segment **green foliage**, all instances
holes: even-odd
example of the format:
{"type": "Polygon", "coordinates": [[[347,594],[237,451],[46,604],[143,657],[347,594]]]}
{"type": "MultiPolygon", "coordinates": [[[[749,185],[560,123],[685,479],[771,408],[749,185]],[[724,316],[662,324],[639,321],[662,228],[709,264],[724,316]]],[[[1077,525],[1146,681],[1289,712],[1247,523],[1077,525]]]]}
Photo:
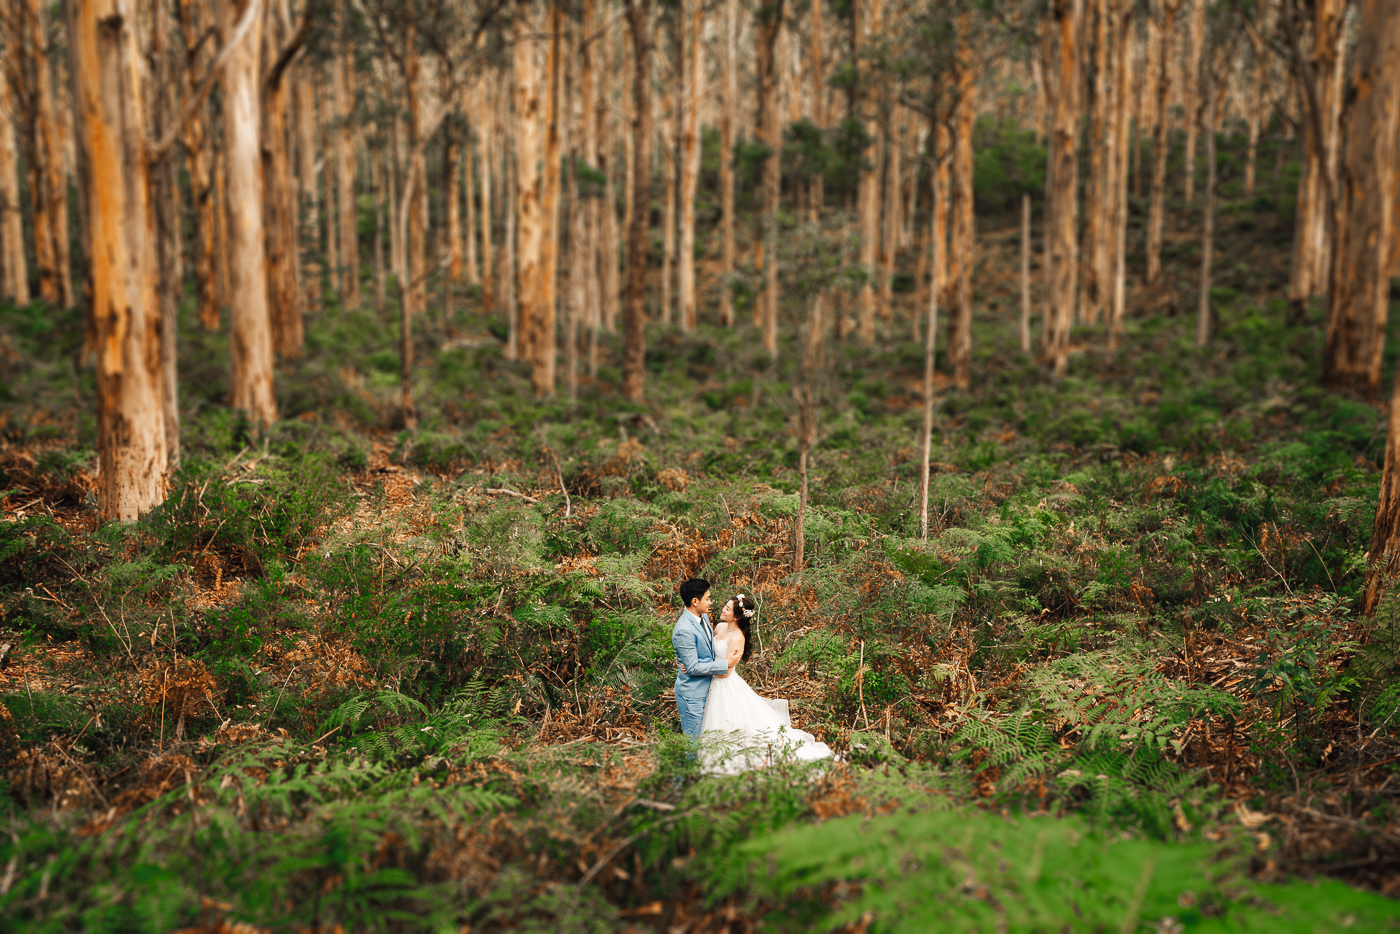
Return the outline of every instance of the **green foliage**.
{"type": "Polygon", "coordinates": [[[273,765],[255,756],[233,756],[199,780],[199,806],[182,815],[189,792],[182,788],[161,796],[108,833],[79,839],[72,832],[33,822],[22,824],[0,846],[0,859],[18,868],[15,884],[0,899],[1,930],[42,932],[74,929],[160,931],[197,924],[211,901],[227,904],[231,919],[261,925],[353,924],[373,927],[414,922],[427,929],[454,918],[467,919],[479,902],[454,900],[447,888],[419,881],[420,862],[406,867],[386,863],[385,842],[395,840],[416,860],[431,837],[423,831],[424,818],[446,827],[465,817],[488,814],[516,803],[502,794],[461,784],[441,790],[363,760],[337,760],[318,766],[274,767],[263,781],[251,779],[246,771],[273,765]]]}
{"type": "Polygon", "coordinates": [[[462,532],[470,548],[471,559],[489,573],[504,574],[516,569],[536,569],[545,563],[545,547],[544,524],[539,511],[529,506],[505,504],[488,511],[478,512],[464,519],[462,532]]]}
{"type": "Polygon", "coordinates": [[[834,665],[845,656],[845,639],[836,633],[818,630],[803,636],[784,652],[778,666],[780,670],[804,666],[814,671],[818,671],[829,665],[834,665]]]}
{"type": "Polygon", "coordinates": [[[0,702],[9,712],[19,732],[20,741],[27,744],[42,742],[55,733],[70,733],[81,728],[86,718],[81,703],[75,698],[59,694],[28,692],[0,696],[0,702]]]}
{"type": "Polygon", "coordinates": [[[1359,644],[1345,638],[1344,616],[1300,614],[1300,618],[1287,630],[1269,629],[1260,654],[1250,674],[1250,690],[1272,707],[1276,719],[1282,720],[1287,712],[1295,714],[1301,735],[1310,717],[1321,715],[1333,701],[1359,687],[1363,680],[1352,672],[1330,668],[1323,663],[1329,655],[1348,655],[1360,648],[1359,644]]]}
{"type": "Polygon", "coordinates": [[[71,558],[75,545],[71,535],[48,516],[29,516],[13,522],[0,522],[0,594],[26,587],[36,581],[51,579],[62,566],[64,560],[71,558]]]}
{"type": "Polygon", "coordinates": [[[192,562],[200,553],[215,550],[232,555],[256,574],[266,573],[269,563],[298,548],[345,502],[343,482],[328,457],[316,453],[294,458],[265,457],[242,476],[231,474],[225,465],[197,458],[183,460],[167,501],[142,521],[162,544],[161,553],[166,560],[192,562]]]}
{"type": "Polygon", "coordinates": [[[1171,763],[1165,756],[1181,748],[1176,738],[1192,719],[1204,715],[1233,717],[1239,713],[1239,700],[1218,690],[1188,686],[1162,676],[1151,663],[1104,654],[1077,653],[1032,671],[1022,693],[1025,706],[1012,716],[973,713],[951,740],[955,758],[975,763],[978,772],[996,771],[1000,792],[1014,796],[1034,783],[1047,783],[1063,802],[1111,825],[1138,828],[1160,838],[1172,837],[1184,822],[1197,822],[1219,808],[1211,791],[1197,788],[1198,775],[1171,763]]]}
{"type": "MultiPolygon", "coordinates": [[[[598,333],[598,369],[569,400],[536,398],[526,362],[505,360],[505,321],[463,290],[448,321],[434,298],[416,327],[418,430],[400,425],[397,320],[367,303],[309,315],[306,355],[278,367],[280,422],[260,434],[227,400],[227,336],[194,326],[192,300],[181,307],[182,464],[164,507],[134,525],[90,527],[94,392],[76,313],[0,307],[1,368],[8,522],[0,523],[0,622],[18,645],[9,662],[49,678],[44,690],[5,696],[0,746],[29,765],[4,764],[23,848],[0,926],[170,930],[199,924],[198,893],[237,905],[233,918],[288,927],[613,929],[647,916],[618,912],[687,891],[751,834],[857,809],[986,795],[995,806],[1073,816],[1046,840],[1041,854],[1065,864],[1051,895],[1015,877],[1039,838],[1000,837],[997,821],[964,811],[924,830],[971,857],[933,849],[881,876],[940,896],[934,927],[997,923],[983,908],[1050,929],[1121,925],[1142,868],[1230,826],[1199,762],[1218,780],[1222,729],[1262,763],[1226,774],[1267,790],[1272,769],[1306,794],[1321,770],[1351,769],[1346,736],[1370,737],[1362,764],[1385,759],[1400,730],[1400,606],[1391,592],[1372,622],[1358,618],[1386,428],[1372,406],[1316,389],[1320,306],[1306,327],[1289,326],[1277,287],[1270,251],[1289,175],[1223,214],[1212,353],[1195,350],[1187,315],[1129,315],[1125,349],[1109,355],[1087,330],[1064,375],[1053,380],[1020,353],[1009,307],[1020,195],[1039,186],[1045,157],[1027,133],[984,117],[974,139],[980,228],[992,236],[979,269],[973,386],[939,391],[932,435],[928,538],[919,537],[920,342],[897,323],[876,350],[842,341],[819,374],[826,405],[810,467],[804,568],[791,567],[798,483],[790,419],[808,300],[819,291],[844,320],[869,277],[845,215],[872,152],[862,121],[788,127],[781,159],[797,194],[821,172],[829,200],[822,224],[781,216],[782,321],[776,354],[740,328],[649,326],[645,406],[619,398],[621,336],[598,333]],[[693,573],[761,597],[754,681],[793,695],[798,721],[841,752],[842,765],[706,779],[674,731],[670,633],[677,576],[693,573]],[[135,676],[175,658],[203,662],[222,719],[191,721],[178,748],[200,788],[193,817],[177,791],[92,841],[69,831],[106,807],[63,810],[57,778],[82,768],[110,801],[144,786],[143,762],[169,752],[135,676]],[[452,865],[498,865],[488,884],[445,877],[423,859],[490,816],[503,842],[452,865]],[[614,861],[580,890],[579,875],[619,844],[614,861]],[[1104,868],[1100,853],[1126,854],[1122,879],[1104,868]],[[994,861],[986,839],[1011,849],[1006,869],[994,861]],[[498,812],[473,793],[512,796],[498,812]],[[213,761],[237,741],[250,757],[213,761]],[[51,852],[50,897],[37,894],[51,852]],[[332,763],[294,773],[326,750],[332,763]]],[[[1187,886],[1243,929],[1262,929],[1228,880],[1187,886]]],[[[767,148],[739,143],[740,216],[751,214],[767,148]]],[[[752,265],[727,281],[742,323],[763,282],[752,265]]],[[[1183,305],[1174,287],[1193,245],[1169,257],[1162,302],[1183,305]]],[[[705,131],[703,192],[715,190],[719,136],[705,131]]],[[[891,922],[875,887],[818,894],[869,900],[878,926],[891,922]]],[[[711,250],[717,206],[702,196],[697,250],[711,250]]],[[[955,42],[947,11],[936,11],[918,41],[955,42]]],[[[865,62],[840,64],[831,84],[860,94],[865,62]]],[[[902,74],[942,64],[892,61],[872,46],[868,63],[902,74]]],[[[833,907],[797,893],[790,910],[812,922],[833,907]]],[[[1293,913],[1303,888],[1270,890],[1269,900],[1293,913]]],[[[894,288],[913,287],[914,255],[896,266],[894,288]]],[[[1377,823],[1359,792],[1347,814],[1377,823]]],[[[752,248],[753,224],[738,224],[740,256],[752,248]]],[[[586,197],[599,180],[575,164],[586,197]]]]}
{"type": "Polygon", "coordinates": [[[1400,908],[1389,900],[1337,885],[1246,886],[1242,881],[1238,856],[1220,860],[1219,846],[1166,844],[1102,834],[1079,820],[996,815],[949,808],[865,819],[857,816],[763,836],[743,844],[715,873],[715,892],[742,887],[781,906],[766,921],[771,930],[822,931],[866,920],[878,932],[1104,930],[1164,930],[1207,931],[1321,930],[1358,923],[1376,931],[1400,925],[1400,908]],[[845,886],[835,909],[826,897],[834,882],[845,886]]]}
{"type": "Polygon", "coordinates": [[[978,209],[984,211],[999,211],[1019,204],[1022,193],[1035,194],[1043,193],[1046,161],[1046,148],[1035,143],[1035,131],[1020,129],[1010,117],[1000,121],[984,115],[978,119],[975,131],[974,168],[974,191],[978,209]]]}
{"type": "Polygon", "coordinates": [[[661,515],[660,511],[650,504],[628,499],[616,499],[605,503],[588,523],[585,533],[585,541],[601,553],[615,552],[625,554],[648,550],[658,536],[651,530],[661,515]]]}

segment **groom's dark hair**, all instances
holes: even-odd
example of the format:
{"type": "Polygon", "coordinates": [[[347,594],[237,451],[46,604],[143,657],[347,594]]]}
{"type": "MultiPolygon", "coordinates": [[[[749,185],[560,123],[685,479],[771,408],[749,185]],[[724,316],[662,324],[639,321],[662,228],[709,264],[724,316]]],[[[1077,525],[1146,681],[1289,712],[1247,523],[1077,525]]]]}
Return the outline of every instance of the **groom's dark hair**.
{"type": "Polygon", "coordinates": [[[703,597],[711,588],[709,583],[702,579],[690,579],[681,584],[679,592],[683,606],[688,609],[694,601],[703,597]]]}

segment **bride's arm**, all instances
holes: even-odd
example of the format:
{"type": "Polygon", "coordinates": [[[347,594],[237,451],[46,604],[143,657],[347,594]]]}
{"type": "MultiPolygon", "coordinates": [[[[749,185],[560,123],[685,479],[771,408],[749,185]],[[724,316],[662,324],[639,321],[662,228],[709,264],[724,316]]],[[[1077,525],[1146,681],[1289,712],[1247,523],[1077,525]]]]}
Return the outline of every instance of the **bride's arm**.
{"type": "Polygon", "coordinates": [[[727,660],[729,672],[732,672],[741,659],[745,646],[745,639],[742,631],[736,629],[726,635],[726,643],[729,649],[727,660]]]}

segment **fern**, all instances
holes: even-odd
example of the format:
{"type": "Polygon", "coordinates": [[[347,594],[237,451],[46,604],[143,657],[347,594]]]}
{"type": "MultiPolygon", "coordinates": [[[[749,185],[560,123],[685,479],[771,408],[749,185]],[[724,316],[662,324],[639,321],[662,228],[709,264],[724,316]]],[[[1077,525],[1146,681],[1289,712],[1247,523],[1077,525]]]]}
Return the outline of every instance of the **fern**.
{"type": "Polygon", "coordinates": [[[1079,820],[1011,818],[960,809],[903,813],[867,820],[857,816],[762,836],[737,846],[733,857],[718,864],[712,878],[712,896],[743,889],[772,900],[777,909],[765,921],[769,930],[822,930],[857,924],[871,932],[1105,930],[1138,932],[1145,929],[1211,932],[1240,931],[1321,930],[1358,924],[1372,930],[1400,914],[1391,901],[1332,882],[1318,889],[1300,882],[1289,886],[1243,886],[1241,866],[1218,862],[1216,846],[1167,844],[1101,835],[1079,820]],[[833,905],[830,896],[844,893],[848,900],[833,905]]]}
{"type": "Polygon", "coordinates": [[[836,633],[821,630],[805,634],[781,654],[777,667],[781,671],[806,665],[814,669],[835,663],[845,652],[845,638],[836,633]]]}
{"type": "Polygon", "coordinates": [[[336,728],[344,728],[349,735],[355,733],[370,711],[374,710],[382,716],[385,712],[392,716],[400,716],[412,713],[425,714],[427,709],[421,702],[395,691],[382,691],[375,694],[362,694],[336,708],[329,716],[323,726],[325,731],[336,728]]]}
{"type": "Polygon", "coordinates": [[[1167,837],[1215,807],[1215,796],[1198,789],[1200,773],[1181,769],[1164,757],[1179,744],[1174,735],[1200,715],[1237,714],[1239,701],[1213,689],[1194,688],[1162,677],[1146,660],[1094,652],[1059,660],[1029,674],[1027,687],[1030,703],[1013,717],[972,710],[953,739],[957,760],[977,760],[979,773],[999,769],[999,791],[1011,794],[1035,781],[1047,781],[1062,802],[1081,809],[1098,822],[1139,827],[1158,837],[1167,837]]]}

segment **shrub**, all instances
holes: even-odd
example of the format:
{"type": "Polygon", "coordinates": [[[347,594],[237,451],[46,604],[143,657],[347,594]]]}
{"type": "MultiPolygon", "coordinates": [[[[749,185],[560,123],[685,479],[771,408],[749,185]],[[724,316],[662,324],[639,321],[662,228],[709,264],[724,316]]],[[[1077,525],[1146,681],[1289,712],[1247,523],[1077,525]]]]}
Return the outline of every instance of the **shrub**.
{"type": "Polygon", "coordinates": [[[1081,820],[1006,816],[949,808],[865,819],[857,816],[762,836],[737,846],[735,857],[717,866],[711,892],[726,893],[740,887],[772,900],[777,910],[765,920],[774,931],[825,930],[856,924],[873,932],[1099,930],[1136,931],[1142,929],[1207,931],[1326,930],[1359,923],[1376,929],[1400,915],[1391,901],[1338,884],[1244,885],[1239,852],[1208,845],[1173,845],[1101,834],[1081,820]],[[848,893],[833,906],[829,893],[848,893]]]}

